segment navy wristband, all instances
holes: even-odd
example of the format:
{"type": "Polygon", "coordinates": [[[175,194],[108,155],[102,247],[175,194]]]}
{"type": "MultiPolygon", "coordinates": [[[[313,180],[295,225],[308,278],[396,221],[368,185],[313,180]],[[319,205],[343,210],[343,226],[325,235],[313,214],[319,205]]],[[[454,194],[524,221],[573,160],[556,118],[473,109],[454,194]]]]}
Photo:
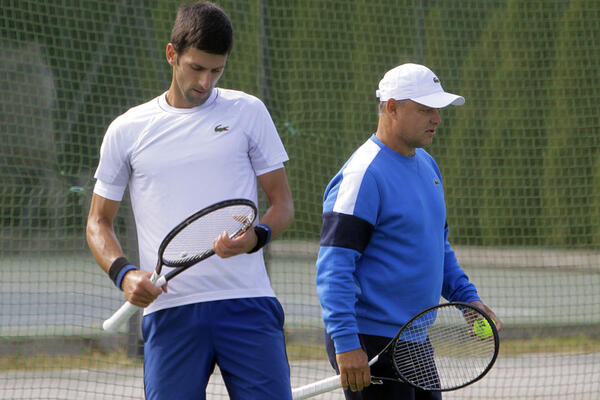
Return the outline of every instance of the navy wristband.
{"type": "Polygon", "coordinates": [[[256,244],[254,248],[247,253],[254,253],[256,252],[270,242],[271,238],[271,229],[268,225],[264,224],[259,224],[253,227],[258,239],[256,244]]]}
{"type": "Polygon", "coordinates": [[[131,265],[129,261],[124,257],[120,257],[116,259],[111,265],[108,272],[109,276],[117,288],[121,289],[121,285],[123,277],[124,277],[125,273],[133,269],[137,269],[137,267],[131,265]]]}
{"type": "Polygon", "coordinates": [[[121,286],[122,284],[123,279],[126,273],[132,270],[136,270],[139,269],[135,266],[130,264],[124,267],[119,273],[115,282],[115,285],[121,290],[123,290],[121,286]]]}

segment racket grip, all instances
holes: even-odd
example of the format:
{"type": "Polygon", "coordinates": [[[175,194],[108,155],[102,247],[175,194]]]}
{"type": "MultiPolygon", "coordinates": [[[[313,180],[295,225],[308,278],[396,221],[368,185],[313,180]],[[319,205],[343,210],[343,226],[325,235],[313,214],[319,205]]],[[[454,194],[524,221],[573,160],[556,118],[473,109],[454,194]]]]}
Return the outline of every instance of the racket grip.
{"type": "Polygon", "coordinates": [[[151,280],[154,284],[155,286],[160,287],[167,283],[166,276],[164,275],[159,277],[154,274],[151,278],[151,280]]]}
{"type": "Polygon", "coordinates": [[[113,332],[117,331],[119,327],[129,320],[129,318],[137,312],[141,308],[129,302],[125,302],[111,317],[104,321],[103,325],[103,329],[109,332],[113,332]]]}
{"type": "Polygon", "coordinates": [[[315,396],[322,393],[328,392],[341,387],[340,377],[339,375],[335,375],[307,385],[292,389],[292,396],[293,400],[299,400],[304,399],[315,396]]]}
{"type": "MultiPolygon", "coordinates": [[[[103,329],[109,332],[113,332],[117,331],[119,327],[129,320],[129,318],[137,312],[141,307],[136,306],[129,302],[125,302],[112,316],[103,322],[103,329]]],[[[166,282],[165,276],[159,276],[155,270],[149,280],[157,287],[163,286],[166,282]]]]}

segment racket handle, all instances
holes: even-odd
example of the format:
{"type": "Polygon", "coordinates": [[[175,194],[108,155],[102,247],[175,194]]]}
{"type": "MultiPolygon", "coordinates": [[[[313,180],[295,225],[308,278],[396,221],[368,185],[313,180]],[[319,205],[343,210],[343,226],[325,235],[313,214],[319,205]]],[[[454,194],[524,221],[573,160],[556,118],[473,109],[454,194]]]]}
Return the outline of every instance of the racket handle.
{"type": "MultiPolygon", "coordinates": [[[[113,332],[117,331],[119,327],[129,320],[129,319],[141,308],[127,301],[109,318],[103,322],[103,329],[109,332],[113,332]]],[[[166,280],[164,276],[159,276],[155,270],[150,279],[150,280],[155,286],[159,287],[165,284],[166,280]]]]}
{"type": "Polygon", "coordinates": [[[322,393],[328,392],[341,387],[340,377],[339,375],[335,375],[307,385],[292,389],[292,396],[293,400],[299,400],[304,399],[315,396],[322,393]]]}
{"type": "Polygon", "coordinates": [[[113,332],[117,331],[119,327],[129,320],[140,308],[129,302],[125,302],[111,317],[104,321],[103,325],[103,329],[109,332],[113,332]]]}
{"type": "Polygon", "coordinates": [[[163,275],[159,277],[155,277],[155,275],[154,274],[151,278],[151,280],[154,284],[155,286],[160,287],[166,284],[167,280],[165,275],[163,275]]]}
{"type": "MultiPolygon", "coordinates": [[[[340,377],[339,375],[335,375],[310,384],[305,385],[298,388],[292,389],[292,394],[293,400],[301,400],[334,390],[341,387],[340,377]]],[[[369,361],[368,365],[370,366],[377,362],[379,354],[369,361]]]]}

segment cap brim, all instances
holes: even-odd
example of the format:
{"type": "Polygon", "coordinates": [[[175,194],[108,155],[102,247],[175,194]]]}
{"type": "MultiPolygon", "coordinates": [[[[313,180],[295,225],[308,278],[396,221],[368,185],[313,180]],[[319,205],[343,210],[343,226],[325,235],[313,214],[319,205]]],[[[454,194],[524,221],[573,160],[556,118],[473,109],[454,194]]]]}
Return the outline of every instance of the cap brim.
{"type": "Polygon", "coordinates": [[[411,98],[411,100],[420,104],[433,108],[442,108],[450,105],[459,106],[463,105],[465,101],[464,97],[457,95],[445,92],[438,92],[427,96],[423,96],[416,98],[411,98]]]}

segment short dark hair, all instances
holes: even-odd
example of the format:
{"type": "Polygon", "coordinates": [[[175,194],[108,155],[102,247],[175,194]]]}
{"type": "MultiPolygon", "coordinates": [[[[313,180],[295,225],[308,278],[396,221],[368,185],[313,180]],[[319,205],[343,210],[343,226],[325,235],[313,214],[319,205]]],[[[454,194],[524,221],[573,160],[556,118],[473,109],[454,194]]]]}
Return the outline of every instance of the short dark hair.
{"type": "Polygon", "coordinates": [[[172,29],[170,41],[176,52],[181,54],[186,50],[191,47],[213,54],[224,55],[228,55],[232,49],[233,43],[233,28],[230,20],[226,13],[218,6],[212,2],[202,1],[191,4],[183,4],[179,7],[175,21],[172,29]]]}

